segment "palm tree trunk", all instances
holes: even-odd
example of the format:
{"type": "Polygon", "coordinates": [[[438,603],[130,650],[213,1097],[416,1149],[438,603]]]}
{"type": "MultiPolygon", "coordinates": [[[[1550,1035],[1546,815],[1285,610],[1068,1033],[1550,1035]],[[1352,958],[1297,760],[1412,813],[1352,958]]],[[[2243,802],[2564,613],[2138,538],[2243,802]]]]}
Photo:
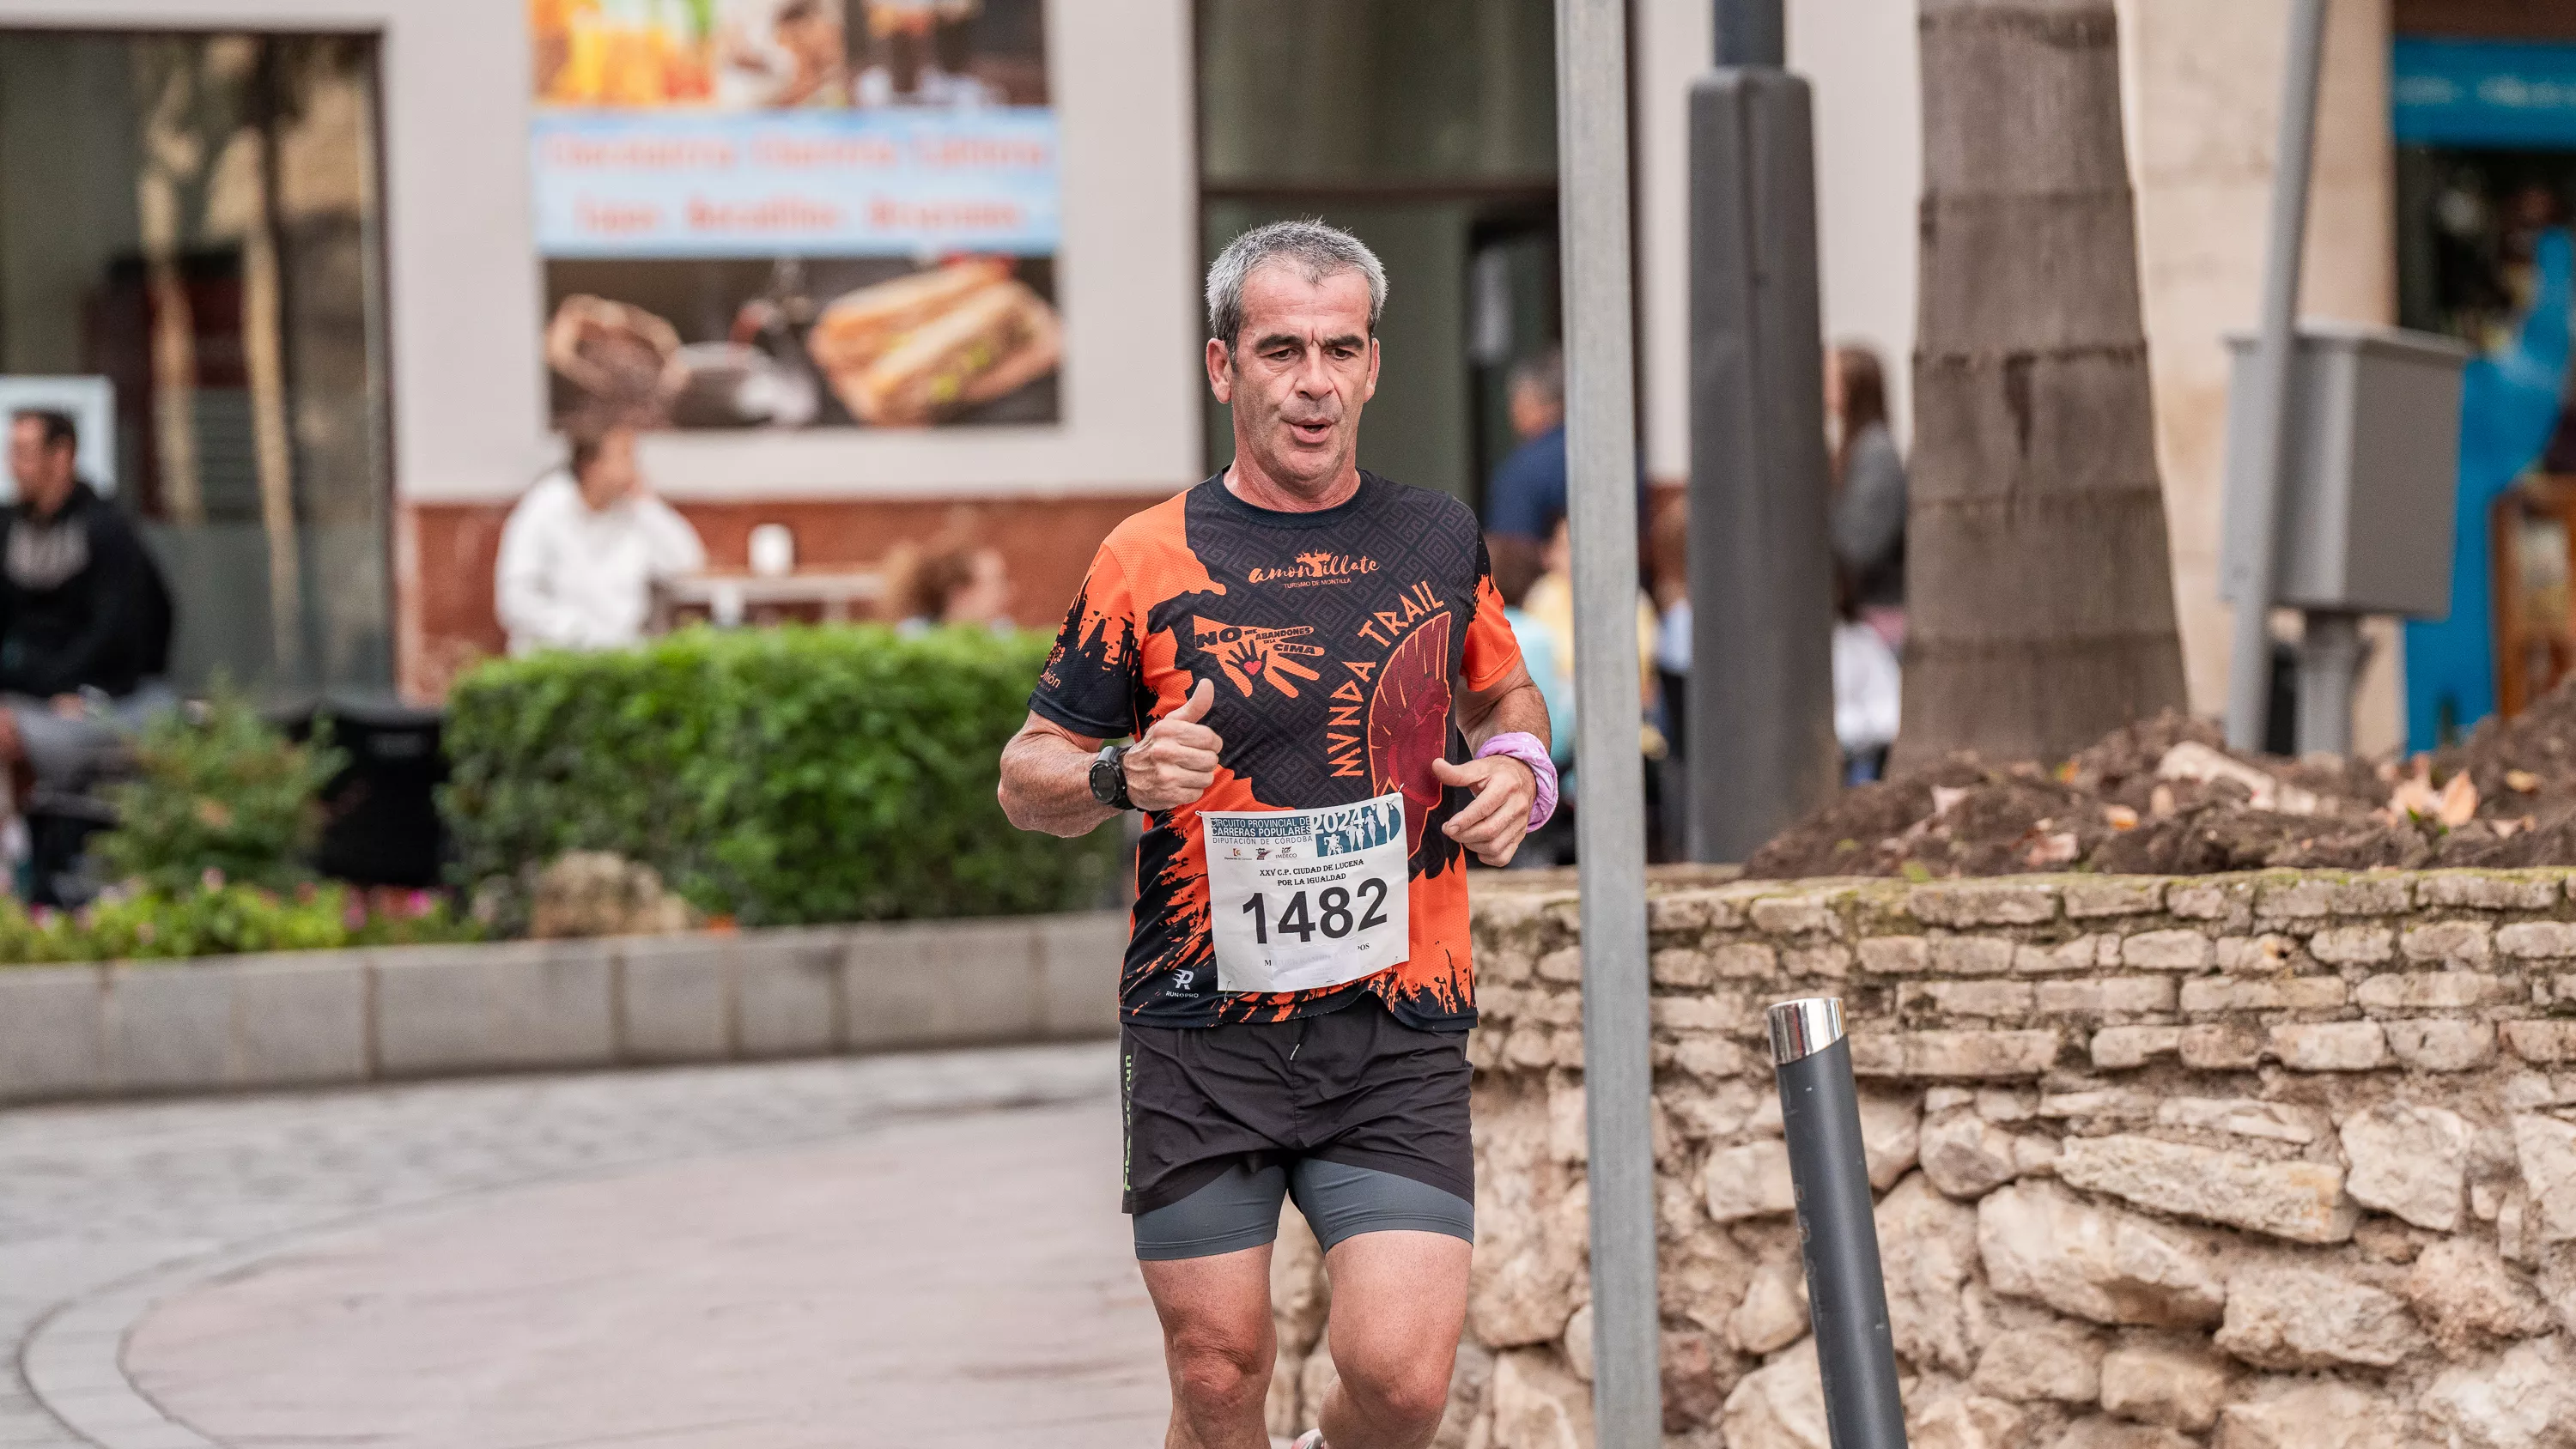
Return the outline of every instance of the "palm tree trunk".
{"type": "Polygon", "coordinates": [[[2059,759],[2125,722],[2185,703],[2138,288],[2134,211],[2124,153],[2116,26],[2112,0],[1921,0],[1925,164],[1916,381],[1917,419],[1909,520],[1909,630],[1899,767],[1965,748],[1995,759],[2059,759]]]}

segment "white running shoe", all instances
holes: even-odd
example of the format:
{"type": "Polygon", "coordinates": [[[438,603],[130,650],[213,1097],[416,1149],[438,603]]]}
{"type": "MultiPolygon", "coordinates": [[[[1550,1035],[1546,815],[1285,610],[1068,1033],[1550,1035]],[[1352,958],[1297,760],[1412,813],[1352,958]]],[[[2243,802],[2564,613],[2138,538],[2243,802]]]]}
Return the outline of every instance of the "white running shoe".
{"type": "Polygon", "coordinates": [[[1319,1428],[1310,1430],[1295,1440],[1292,1449],[1325,1449],[1322,1432],[1319,1428]]]}

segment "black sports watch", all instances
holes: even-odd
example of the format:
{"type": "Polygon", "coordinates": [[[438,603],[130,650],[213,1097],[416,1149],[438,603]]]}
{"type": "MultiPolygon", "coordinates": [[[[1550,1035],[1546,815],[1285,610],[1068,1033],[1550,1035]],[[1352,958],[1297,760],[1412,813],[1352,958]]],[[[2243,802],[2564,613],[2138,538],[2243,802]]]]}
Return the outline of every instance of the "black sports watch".
{"type": "Polygon", "coordinates": [[[1120,810],[1132,810],[1137,808],[1130,795],[1128,782],[1123,769],[1123,758],[1132,745],[1111,745],[1104,747],[1089,767],[1088,780],[1090,791],[1099,803],[1120,810]]]}

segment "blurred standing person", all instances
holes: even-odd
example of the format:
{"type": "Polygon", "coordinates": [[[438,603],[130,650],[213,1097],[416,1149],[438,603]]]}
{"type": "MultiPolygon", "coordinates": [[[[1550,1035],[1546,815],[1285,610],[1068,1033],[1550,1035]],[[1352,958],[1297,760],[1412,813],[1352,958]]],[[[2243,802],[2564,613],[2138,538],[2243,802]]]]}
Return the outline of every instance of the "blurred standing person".
{"type": "Polygon", "coordinates": [[[1010,613],[1015,591],[1004,555],[995,547],[958,544],[905,553],[889,565],[901,634],[914,636],[945,625],[978,625],[997,633],[1008,633],[1017,626],[1010,613]]]}
{"type": "Polygon", "coordinates": [[[636,433],[631,425],[613,424],[576,433],[567,468],[550,472],[531,487],[512,512],[503,530],[495,580],[495,608],[515,656],[550,648],[593,650],[629,646],[641,641],[650,614],[653,585],[700,571],[707,565],[703,544],[689,523],[647,488],[636,461],[636,433]]]}
{"type": "Polygon", "coordinates": [[[1656,835],[1667,861],[1688,860],[1687,710],[1694,628],[1687,567],[1689,513],[1687,491],[1666,501],[1656,512],[1649,530],[1648,556],[1657,621],[1653,661],[1660,704],[1659,724],[1667,749],[1650,774],[1659,817],[1656,835]]]}
{"type": "Polygon", "coordinates": [[[1826,413],[1834,447],[1830,532],[1845,614],[1872,625],[1893,649],[1901,649],[1904,635],[1905,552],[1908,488],[1905,465],[1889,427],[1883,366],[1874,351],[1862,346],[1846,345],[1829,352],[1826,376],[1826,413]]]}
{"type": "Polygon", "coordinates": [[[1505,599],[1516,604],[1544,570],[1543,557],[1557,522],[1567,509],[1568,469],[1564,417],[1564,371],[1561,351],[1553,348],[1515,363],[1507,381],[1509,418],[1518,444],[1488,480],[1485,525],[1495,584],[1505,599]]]}
{"type": "Polygon", "coordinates": [[[1899,725],[1899,657],[1905,638],[1905,537],[1908,502],[1905,466],[1889,427],[1883,366],[1872,349],[1846,344],[1828,352],[1825,401],[1834,459],[1829,526],[1835,564],[1838,623],[1833,643],[1837,736],[1845,755],[1847,783],[1879,779],[1899,725]]]}
{"type": "MultiPolygon", "coordinates": [[[[1550,539],[1568,511],[1569,471],[1565,425],[1565,372],[1561,350],[1553,347],[1514,364],[1508,380],[1509,414],[1519,445],[1506,457],[1487,484],[1485,527],[1495,586],[1507,602],[1516,602],[1542,571],[1550,539]]],[[[1641,470],[1636,481],[1641,564],[1648,556],[1643,546],[1651,509],[1647,483],[1641,470]]]]}

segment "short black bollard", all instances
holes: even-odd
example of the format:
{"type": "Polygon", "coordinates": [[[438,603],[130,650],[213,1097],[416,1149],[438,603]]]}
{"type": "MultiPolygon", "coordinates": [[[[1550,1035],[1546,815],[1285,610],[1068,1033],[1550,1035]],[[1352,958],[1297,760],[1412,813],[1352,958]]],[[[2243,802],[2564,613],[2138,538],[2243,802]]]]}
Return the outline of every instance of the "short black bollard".
{"type": "Polygon", "coordinates": [[[1808,998],[1771,1006],[1768,1021],[1797,1206],[1812,1318],[1832,1449],[1904,1449],[1907,1443],[1852,1065],[1838,998],[1808,998]]]}

